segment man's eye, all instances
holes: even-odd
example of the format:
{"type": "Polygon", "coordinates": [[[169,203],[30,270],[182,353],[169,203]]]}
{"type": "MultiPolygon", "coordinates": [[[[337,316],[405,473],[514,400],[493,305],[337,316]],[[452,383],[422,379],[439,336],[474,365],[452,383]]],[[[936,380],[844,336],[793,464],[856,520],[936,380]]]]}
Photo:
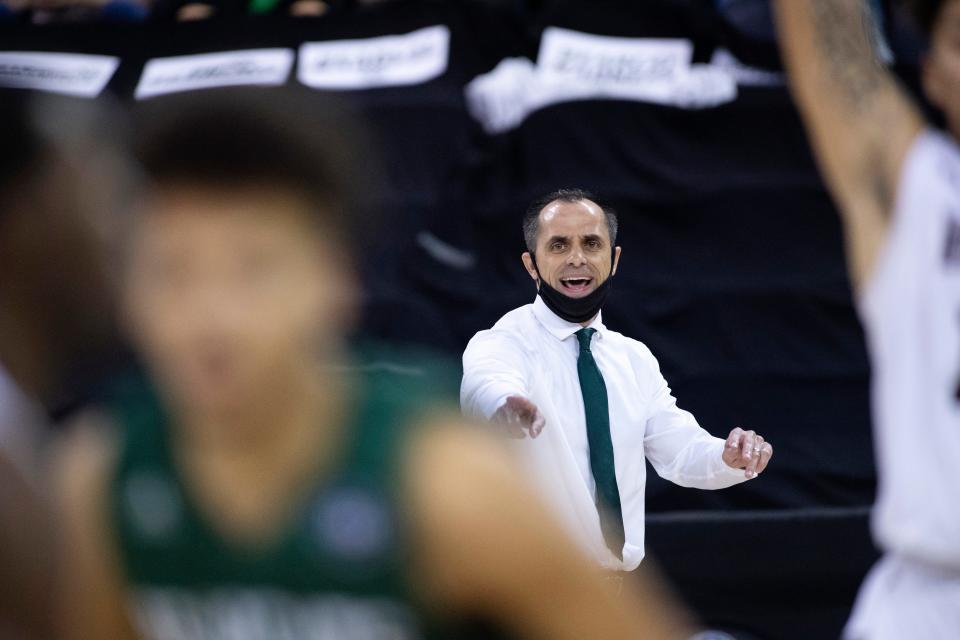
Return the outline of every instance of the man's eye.
{"type": "Polygon", "coordinates": [[[591,240],[587,242],[587,246],[590,248],[594,249],[599,248],[600,245],[598,241],[594,240],[591,240]]]}
{"type": "Polygon", "coordinates": [[[551,245],[552,250],[561,250],[563,249],[565,245],[564,244],[559,242],[556,242],[551,245]]]}

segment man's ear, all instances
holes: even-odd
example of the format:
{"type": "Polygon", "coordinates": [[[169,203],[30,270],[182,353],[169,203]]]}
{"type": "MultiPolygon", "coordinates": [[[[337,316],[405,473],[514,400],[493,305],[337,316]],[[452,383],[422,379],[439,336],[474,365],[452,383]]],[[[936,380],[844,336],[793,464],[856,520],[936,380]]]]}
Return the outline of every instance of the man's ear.
{"type": "Polygon", "coordinates": [[[530,277],[539,284],[539,275],[535,266],[532,254],[528,250],[521,255],[524,266],[530,277]]]}
{"type": "Polygon", "coordinates": [[[621,246],[616,246],[614,250],[613,264],[612,266],[611,275],[616,274],[618,266],[621,253],[621,246]]]}

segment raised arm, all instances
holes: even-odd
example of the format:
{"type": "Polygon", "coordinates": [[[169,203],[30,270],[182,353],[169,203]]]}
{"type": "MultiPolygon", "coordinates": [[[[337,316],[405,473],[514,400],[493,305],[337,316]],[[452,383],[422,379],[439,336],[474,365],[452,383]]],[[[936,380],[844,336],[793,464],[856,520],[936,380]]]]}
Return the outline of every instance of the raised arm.
{"type": "Polygon", "coordinates": [[[410,451],[409,479],[413,519],[417,524],[420,571],[428,599],[442,611],[493,620],[519,637],[532,639],[579,640],[585,638],[662,640],[688,638],[691,634],[686,620],[663,593],[645,576],[629,582],[618,598],[616,585],[604,582],[598,567],[592,565],[525,485],[500,443],[479,429],[451,428],[448,422],[424,434],[410,451]]]}
{"type": "Polygon", "coordinates": [[[855,285],[862,284],[869,275],[884,240],[903,161],[913,141],[924,125],[918,111],[879,60],[874,45],[874,24],[864,0],[776,0],[775,7],[781,45],[793,93],[804,121],[824,178],[844,217],[852,278],[855,285]]]}

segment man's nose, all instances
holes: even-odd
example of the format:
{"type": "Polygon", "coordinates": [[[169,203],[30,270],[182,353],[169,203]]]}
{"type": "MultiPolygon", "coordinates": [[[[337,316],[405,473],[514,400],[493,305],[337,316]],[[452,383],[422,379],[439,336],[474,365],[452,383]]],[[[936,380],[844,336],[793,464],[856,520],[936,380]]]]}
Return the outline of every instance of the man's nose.
{"type": "Polygon", "coordinates": [[[578,247],[572,250],[569,254],[567,259],[567,263],[572,266],[580,266],[586,263],[584,254],[582,250],[578,247]]]}

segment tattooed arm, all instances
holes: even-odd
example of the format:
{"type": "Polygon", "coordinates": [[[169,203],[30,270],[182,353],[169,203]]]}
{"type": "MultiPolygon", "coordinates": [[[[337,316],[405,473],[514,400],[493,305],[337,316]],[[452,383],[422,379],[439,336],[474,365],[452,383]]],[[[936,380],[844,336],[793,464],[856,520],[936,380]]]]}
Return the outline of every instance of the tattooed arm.
{"type": "Polygon", "coordinates": [[[904,157],[923,125],[921,116],[894,78],[880,63],[873,45],[874,26],[864,0],[776,0],[776,12],[781,44],[794,96],[802,115],[824,178],[844,217],[852,279],[855,285],[864,283],[882,246],[904,157]]]}

